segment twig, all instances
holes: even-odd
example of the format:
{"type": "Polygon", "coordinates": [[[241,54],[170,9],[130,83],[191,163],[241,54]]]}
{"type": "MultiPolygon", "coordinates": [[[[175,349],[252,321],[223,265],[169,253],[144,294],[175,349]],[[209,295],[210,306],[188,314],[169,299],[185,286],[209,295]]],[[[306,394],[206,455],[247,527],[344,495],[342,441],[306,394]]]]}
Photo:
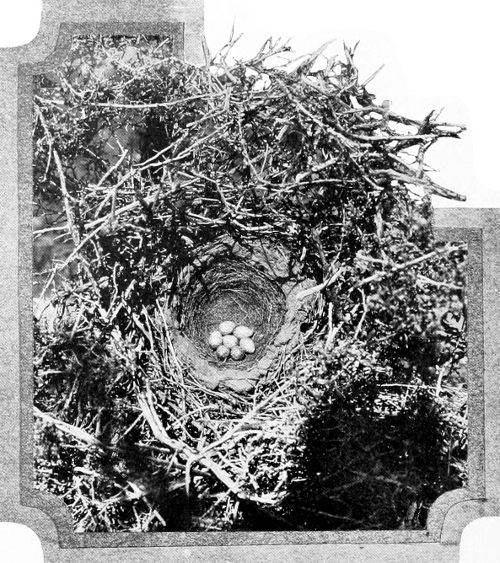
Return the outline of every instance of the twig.
{"type": "Polygon", "coordinates": [[[378,272],[358,282],[354,287],[359,288],[371,283],[377,282],[396,273],[420,264],[441,255],[446,255],[466,248],[466,244],[455,246],[449,244],[441,249],[437,249],[407,262],[393,266],[390,271],[378,272]]]}
{"type": "Polygon", "coordinates": [[[106,102],[90,102],[90,105],[98,107],[106,107],[124,109],[150,109],[166,107],[171,107],[192,101],[199,100],[221,96],[225,96],[225,92],[221,92],[219,93],[199,94],[166,102],[150,103],[128,103],[106,102]]]}
{"type": "Polygon", "coordinates": [[[344,272],[345,268],[341,267],[336,269],[334,273],[324,281],[322,283],[304,290],[298,293],[296,297],[298,300],[302,300],[311,295],[315,293],[319,292],[323,290],[332,284],[340,278],[344,272]]]}
{"type": "MultiPolygon", "coordinates": [[[[199,457],[199,454],[187,446],[187,445],[176,440],[171,439],[165,431],[163,426],[152,404],[152,400],[149,393],[137,395],[139,404],[143,411],[145,419],[147,420],[156,439],[177,453],[185,457],[186,461],[193,459],[211,471],[217,479],[223,483],[228,489],[240,498],[246,499],[247,495],[241,492],[239,488],[229,475],[212,460],[207,457],[199,457]]],[[[189,463],[193,464],[194,460],[189,463]]]]}
{"type": "Polygon", "coordinates": [[[432,285],[438,287],[445,287],[456,290],[463,290],[463,286],[451,283],[434,280],[425,276],[421,274],[417,274],[417,280],[423,285],[432,285]]]}
{"type": "Polygon", "coordinates": [[[71,435],[78,440],[83,442],[89,446],[96,447],[104,451],[106,448],[102,442],[81,428],[59,420],[35,407],[34,408],[34,414],[46,422],[55,426],[62,431],[71,435]]]}

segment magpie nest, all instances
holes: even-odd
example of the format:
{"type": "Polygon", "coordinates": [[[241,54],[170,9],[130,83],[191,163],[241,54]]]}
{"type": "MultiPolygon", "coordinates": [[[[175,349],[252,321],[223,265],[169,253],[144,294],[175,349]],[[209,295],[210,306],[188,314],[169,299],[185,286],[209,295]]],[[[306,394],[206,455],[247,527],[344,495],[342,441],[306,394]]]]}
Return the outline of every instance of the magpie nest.
{"type": "Polygon", "coordinates": [[[34,397],[36,421],[36,486],[61,497],[70,507],[78,531],[406,529],[424,528],[429,507],[440,494],[467,482],[467,388],[464,339],[466,246],[459,241],[437,242],[433,236],[431,196],[464,199],[434,181],[425,161],[426,151],[442,138],[458,138],[464,127],[440,121],[433,111],[419,120],[400,115],[368,91],[369,80],[359,79],[352,48],[327,58],[322,50],[293,62],[286,46],[269,41],[248,61],[231,60],[231,44],[201,67],[169,55],[164,37],[75,37],[66,61],[35,81],[33,137],[35,217],[35,246],[50,241],[56,250],[64,243],[66,252],[34,274],[42,312],[35,319],[34,397]],[[228,317],[256,328],[257,355],[241,365],[218,365],[204,347],[208,330],[228,317]],[[223,237],[237,241],[250,252],[225,257],[212,249],[223,237]],[[258,247],[284,249],[286,268],[274,257],[265,265],[258,247]],[[450,306],[452,323],[442,324],[440,319],[450,306]]]}

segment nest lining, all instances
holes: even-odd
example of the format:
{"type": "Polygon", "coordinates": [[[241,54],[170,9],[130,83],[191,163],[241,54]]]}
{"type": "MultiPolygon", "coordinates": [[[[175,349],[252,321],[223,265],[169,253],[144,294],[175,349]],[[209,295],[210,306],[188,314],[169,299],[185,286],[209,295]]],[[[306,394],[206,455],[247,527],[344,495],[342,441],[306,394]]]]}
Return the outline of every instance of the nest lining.
{"type": "Polygon", "coordinates": [[[286,309],[285,296],[279,285],[260,270],[241,259],[233,258],[221,258],[204,271],[200,272],[191,280],[183,306],[183,332],[191,341],[201,356],[215,366],[223,364],[236,368],[243,369],[253,364],[266,354],[267,348],[283,324],[286,309]],[[222,322],[230,319],[237,324],[251,327],[254,331],[255,353],[239,361],[218,359],[214,351],[208,346],[208,336],[222,322]]]}

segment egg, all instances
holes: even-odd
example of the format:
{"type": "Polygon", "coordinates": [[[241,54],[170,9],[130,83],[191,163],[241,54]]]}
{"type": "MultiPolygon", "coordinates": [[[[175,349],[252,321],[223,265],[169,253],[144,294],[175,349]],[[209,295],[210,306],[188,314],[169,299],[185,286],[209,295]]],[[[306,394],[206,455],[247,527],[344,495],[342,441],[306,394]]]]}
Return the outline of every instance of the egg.
{"type": "Polygon", "coordinates": [[[223,342],[223,337],[221,333],[217,330],[212,332],[209,336],[208,341],[209,345],[214,349],[218,348],[223,342]]]}
{"type": "Polygon", "coordinates": [[[228,348],[230,349],[237,345],[238,343],[238,339],[233,335],[226,335],[222,337],[222,344],[228,348]]]}
{"type": "Polygon", "coordinates": [[[223,345],[221,345],[217,348],[216,353],[219,359],[226,359],[230,354],[230,349],[223,345]]]}
{"type": "Polygon", "coordinates": [[[225,322],[221,322],[219,326],[219,330],[222,335],[228,335],[232,333],[236,326],[234,322],[230,321],[223,321],[225,322]]]}
{"type": "Polygon", "coordinates": [[[233,330],[233,334],[239,339],[244,338],[251,338],[254,332],[251,328],[248,327],[243,325],[239,325],[233,330]]]}
{"type": "Polygon", "coordinates": [[[239,345],[243,351],[247,353],[252,354],[255,352],[255,345],[252,339],[250,338],[241,338],[239,342],[239,345]]]}
{"type": "Polygon", "coordinates": [[[245,357],[245,353],[243,349],[239,346],[235,346],[231,349],[230,354],[231,352],[231,358],[235,360],[240,360],[244,358],[245,357]]]}

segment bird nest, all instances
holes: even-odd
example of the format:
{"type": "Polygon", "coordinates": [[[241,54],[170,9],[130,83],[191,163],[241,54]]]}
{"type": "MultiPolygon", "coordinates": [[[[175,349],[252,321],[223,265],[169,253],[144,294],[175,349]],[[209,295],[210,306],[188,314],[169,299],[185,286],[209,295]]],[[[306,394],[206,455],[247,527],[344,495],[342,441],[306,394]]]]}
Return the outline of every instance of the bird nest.
{"type": "Polygon", "coordinates": [[[179,294],[169,312],[169,317],[173,319],[176,351],[194,368],[196,376],[214,388],[220,385],[238,391],[248,391],[253,388],[257,379],[269,370],[279,353],[280,349],[298,338],[300,323],[306,313],[307,300],[300,300],[300,292],[312,284],[311,280],[301,279],[294,274],[288,253],[284,249],[262,242],[242,246],[229,238],[225,237],[209,246],[203,257],[184,269],[179,294]],[[243,360],[220,359],[208,343],[209,336],[221,323],[228,320],[253,328],[254,333],[255,353],[248,355],[243,360]]]}
{"type": "Polygon", "coordinates": [[[367,81],[359,81],[352,50],[323,60],[320,51],[289,67],[274,64],[288,49],[268,41],[251,61],[232,63],[224,53],[200,68],[172,57],[159,60],[152,42],[146,58],[133,39],[108,40],[92,38],[75,42],[73,58],[90,45],[89,62],[104,56],[117,71],[111,82],[90,73],[84,85],[73,82],[70,62],[35,84],[33,139],[33,194],[38,216],[53,208],[57,222],[34,230],[35,241],[71,239],[69,252],[35,278],[37,292],[57,313],[47,327],[37,318],[34,333],[35,456],[37,488],[63,498],[71,507],[76,530],[87,532],[281,530],[375,530],[424,528],[428,507],[441,493],[466,484],[467,379],[461,374],[464,349],[459,331],[443,333],[435,313],[466,280],[464,244],[437,245],[433,239],[431,193],[458,200],[462,197],[434,183],[424,159],[427,149],[442,138],[459,137],[463,127],[439,122],[433,112],[420,121],[396,113],[366,90],[367,81]],[[205,342],[209,329],[228,316],[255,329],[256,352],[240,362],[218,362],[205,342]],[[133,49],[135,63],[124,55],[128,45],[133,49]]]}
{"type": "Polygon", "coordinates": [[[235,259],[226,261],[221,260],[209,270],[203,273],[192,282],[192,290],[185,303],[185,332],[201,355],[216,365],[231,363],[236,368],[245,369],[263,356],[267,347],[283,321],[285,306],[285,297],[279,286],[263,272],[256,268],[245,264],[242,260],[235,259]],[[232,320],[238,325],[253,327],[256,352],[239,361],[219,359],[207,343],[209,336],[220,324],[228,319],[232,320]]]}

